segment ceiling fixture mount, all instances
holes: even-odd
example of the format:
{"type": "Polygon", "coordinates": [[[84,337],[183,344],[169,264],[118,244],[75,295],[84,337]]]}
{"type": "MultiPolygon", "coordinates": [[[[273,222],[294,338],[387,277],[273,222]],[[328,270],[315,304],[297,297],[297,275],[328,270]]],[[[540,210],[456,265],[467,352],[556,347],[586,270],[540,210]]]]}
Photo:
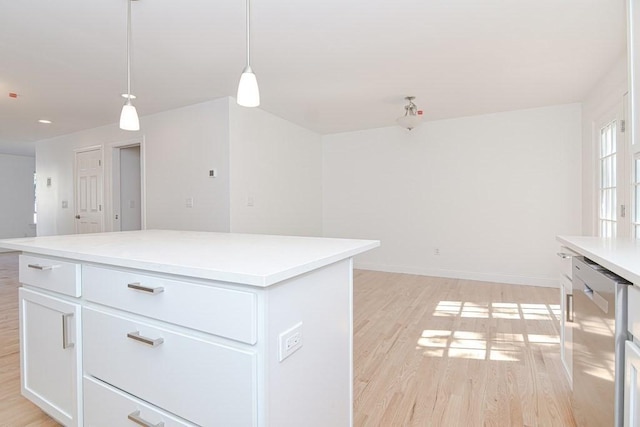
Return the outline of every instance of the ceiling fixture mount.
{"type": "Polygon", "coordinates": [[[413,96],[408,96],[404,98],[409,102],[405,107],[405,114],[397,119],[397,123],[401,126],[409,130],[411,130],[419,125],[422,121],[423,110],[418,110],[416,106],[413,101],[416,98],[413,96]]]}
{"type": "Polygon", "coordinates": [[[140,128],[138,115],[135,106],[132,105],[131,100],[135,98],[131,94],[131,2],[136,0],[127,0],[127,92],[126,101],[122,109],[120,120],[120,128],[124,130],[133,131],[138,131],[140,128]]]}
{"type": "Polygon", "coordinates": [[[238,87],[237,94],[237,103],[242,106],[247,107],[256,107],[260,105],[260,97],[257,79],[250,65],[250,0],[246,0],[246,65],[242,73],[238,87]]]}

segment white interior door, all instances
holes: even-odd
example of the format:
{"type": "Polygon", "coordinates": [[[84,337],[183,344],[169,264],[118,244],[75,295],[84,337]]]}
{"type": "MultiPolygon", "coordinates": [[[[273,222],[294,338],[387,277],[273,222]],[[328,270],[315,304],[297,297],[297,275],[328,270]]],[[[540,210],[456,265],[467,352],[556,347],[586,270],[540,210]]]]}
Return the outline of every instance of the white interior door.
{"type": "Polygon", "coordinates": [[[90,150],[76,152],[75,163],[75,171],[76,183],[75,187],[76,227],[76,233],[95,233],[103,231],[103,214],[102,210],[103,202],[103,181],[102,150],[99,148],[90,150]]]}

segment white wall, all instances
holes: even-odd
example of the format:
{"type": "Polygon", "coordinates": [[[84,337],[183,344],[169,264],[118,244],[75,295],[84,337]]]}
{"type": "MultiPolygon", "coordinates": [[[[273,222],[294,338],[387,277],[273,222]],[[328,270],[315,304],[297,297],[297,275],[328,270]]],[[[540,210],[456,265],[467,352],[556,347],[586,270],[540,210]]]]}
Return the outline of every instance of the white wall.
{"type": "MultiPolygon", "coordinates": [[[[231,97],[151,115],[141,117],[141,132],[132,133],[119,130],[115,124],[39,142],[36,146],[38,179],[52,177],[52,186],[38,189],[38,198],[42,205],[42,219],[38,235],[74,234],[73,165],[75,148],[99,145],[103,147],[105,171],[105,213],[110,213],[111,178],[109,171],[112,163],[110,150],[116,145],[142,142],[145,176],[146,228],[216,231],[322,236],[322,143],[319,135],[261,110],[239,107],[231,97]],[[193,198],[193,208],[186,207],[187,198],[193,198]],[[215,169],[217,177],[209,177],[210,169],[215,169]],[[247,206],[247,197],[253,198],[253,206],[247,206]],[[68,208],[62,208],[62,201],[68,202],[68,208]]],[[[108,232],[111,221],[105,217],[108,232]]]]}
{"type": "Polygon", "coordinates": [[[583,103],[582,122],[582,135],[583,153],[582,157],[583,173],[582,192],[583,196],[582,215],[583,235],[598,235],[596,218],[597,206],[597,195],[596,191],[597,185],[597,175],[595,151],[598,136],[595,124],[599,121],[601,117],[617,106],[622,104],[624,94],[628,91],[627,79],[628,78],[626,52],[613,64],[611,69],[591,91],[583,103]]]}
{"type": "Polygon", "coordinates": [[[259,109],[240,107],[230,98],[231,223],[231,232],[322,236],[322,144],[320,135],[259,109]],[[254,206],[248,206],[249,198],[254,206]]]}
{"type": "Polygon", "coordinates": [[[33,174],[35,170],[35,161],[34,157],[0,154],[0,200],[0,239],[6,238],[34,236],[36,231],[33,222],[34,201],[33,174]]]}
{"type": "Polygon", "coordinates": [[[581,182],[580,160],[581,152],[581,108],[579,104],[550,107],[447,120],[427,122],[410,132],[396,126],[378,129],[324,136],[323,172],[324,235],[334,237],[381,239],[381,247],[357,257],[356,266],[362,268],[502,282],[553,286],[557,283],[555,235],[580,233],[581,182]]]}
{"type": "Polygon", "coordinates": [[[141,132],[122,131],[115,124],[79,132],[48,140],[40,141],[36,144],[36,166],[38,182],[44,182],[49,177],[53,178],[51,187],[38,186],[39,218],[38,235],[74,234],[74,198],[73,183],[74,149],[98,145],[104,148],[105,182],[105,211],[109,212],[110,181],[108,172],[111,156],[109,152],[113,144],[143,141],[143,150],[145,178],[146,227],[162,229],[188,229],[214,231],[229,231],[229,209],[228,100],[225,98],[148,116],[141,117],[141,132]],[[215,168],[218,172],[218,178],[209,178],[209,170],[215,168]],[[187,208],[185,201],[190,197],[194,199],[193,208],[187,208]],[[68,208],[62,208],[62,201],[68,201],[68,208]]]}

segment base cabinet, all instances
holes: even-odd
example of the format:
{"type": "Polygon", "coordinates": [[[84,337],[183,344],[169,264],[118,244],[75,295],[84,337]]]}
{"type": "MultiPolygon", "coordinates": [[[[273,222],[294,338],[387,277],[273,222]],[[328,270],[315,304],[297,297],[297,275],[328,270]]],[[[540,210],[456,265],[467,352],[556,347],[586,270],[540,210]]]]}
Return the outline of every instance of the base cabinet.
{"type": "Polygon", "coordinates": [[[625,347],[625,404],[624,427],[640,427],[640,347],[631,341],[627,341],[625,347]]]}
{"type": "Polygon", "coordinates": [[[79,305],[42,293],[21,287],[19,291],[21,370],[21,384],[22,394],[31,400],[62,424],[68,427],[78,426],[81,418],[81,408],[79,384],[81,368],[78,357],[81,346],[79,334],[80,313],[79,305]]]}
{"type": "Polygon", "coordinates": [[[66,427],[164,426],[277,427],[351,427],[353,393],[352,348],[352,260],[347,258],[264,288],[85,262],[27,255],[21,259],[21,267],[30,273],[21,275],[20,308],[23,394],[66,427]],[[287,336],[293,329],[298,333],[300,345],[286,354],[287,336]],[[80,284],[79,293],[76,286],[64,286],[70,280],[80,284]]]}

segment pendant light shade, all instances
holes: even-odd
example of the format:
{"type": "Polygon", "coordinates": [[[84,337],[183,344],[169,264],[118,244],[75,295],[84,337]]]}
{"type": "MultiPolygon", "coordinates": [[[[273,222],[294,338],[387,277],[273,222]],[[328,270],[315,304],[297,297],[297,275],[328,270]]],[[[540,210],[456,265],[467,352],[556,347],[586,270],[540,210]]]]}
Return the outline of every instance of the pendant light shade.
{"type": "Polygon", "coordinates": [[[260,97],[257,79],[249,65],[243,70],[238,87],[237,96],[237,103],[242,106],[249,107],[256,107],[260,105],[260,97]]]}
{"type": "Polygon", "coordinates": [[[120,128],[124,130],[131,131],[137,131],[140,129],[139,120],[136,108],[131,104],[131,100],[128,98],[122,109],[120,120],[120,128]]]}
{"type": "Polygon", "coordinates": [[[127,8],[127,98],[121,112],[120,121],[119,125],[121,129],[129,131],[136,131],[140,130],[139,120],[136,108],[132,105],[131,101],[132,97],[131,92],[131,4],[132,0],[127,0],[128,7],[127,8]]]}
{"type": "Polygon", "coordinates": [[[260,105],[260,97],[257,79],[250,65],[250,0],[246,0],[246,65],[242,73],[238,87],[237,96],[237,103],[242,106],[247,107],[256,107],[260,105]]]}

